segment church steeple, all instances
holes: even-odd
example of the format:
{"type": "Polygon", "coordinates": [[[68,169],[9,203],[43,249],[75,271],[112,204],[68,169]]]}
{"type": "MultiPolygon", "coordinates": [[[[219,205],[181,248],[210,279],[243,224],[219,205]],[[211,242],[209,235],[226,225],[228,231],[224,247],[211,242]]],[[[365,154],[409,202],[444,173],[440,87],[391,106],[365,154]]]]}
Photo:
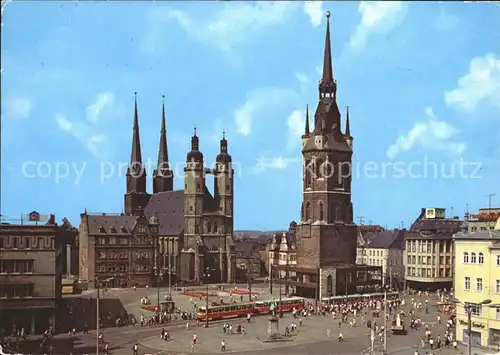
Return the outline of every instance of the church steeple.
{"type": "Polygon", "coordinates": [[[157,168],[153,173],[153,193],[165,192],[173,190],[173,182],[174,176],[169,164],[168,151],[166,129],[165,102],[165,98],[163,95],[162,100],[162,113],[161,126],[157,168]]]}
{"type": "Polygon", "coordinates": [[[310,133],[309,115],[309,107],[310,106],[306,105],[305,123],[305,132],[303,138],[309,137],[310,133]]]}
{"type": "Polygon", "coordinates": [[[197,130],[195,125],[194,129],[194,133],[192,137],[191,138],[191,150],[187,155],[187,162],[203,162],[203,155],[199,150],[199,139],[197,135],[197,130]]]}
{"type": "Polygon", "coordinates": [[[314,124],[314,136],[318,137],[316,140],[318,147],[323,147],[326,142],[323,137],[327,135],[333,135],[334,140],[341,136],[340,127],[341,126],[340,121],[341,115],[336,101],[337,83],[333,75],[332,55],[331,51],[330,30],[330,12],[326,11],[326,18],[327,20],[324,52],[322,77],[319,84],[319,102],[316,110],[314,124]]]}
{"type": "Polygon", "coordinates": [[[126,177],[125,211],[125,215],[140,215],[148,203],[150,196],[146,191],[146,170],[143,164],[142,159],[139,126],[138,114],[137,93],[135,93],[134,114],[133,133],[130,165],[127,170],[126,177]]]}
{"type": "Polygon", "coordinates": [[[352,151],[353,147],[353,138],[350,131],[350,123],[349,110],[349,106],[347,106],[346,111],[346,125],[345,138],[347,143],[351,149],[352,151]]]}
{"type": "Polygon", "coordinates": [[[135,94],[134,117],[133,130],[132,147],[131,154],[131,158],[130,165],[138,164],[142,165],[142,159],[140,139],[139,129],[138,114],[137,91],[135,94]]]}
{"type": "Polygon", "coordinates": [[[335,98],[336,94],[337,87],[336,82],[333,75],[333,69],[331,49],[330,30],[330,13],[328,10],[326,13],[327,24],[326,29],[325,43],[323,63],[323,67],[322,78],[319,85],[319,92],[320,98],[325,97],[331,97],[335,98]]]}
{"type": "Polygon", "coordinates": [[[346,111],[346,131],[345,133],[346,137],[351,137],[350,130],[350,125],[349,110],[349,106],[347,106],[346,111]]]}

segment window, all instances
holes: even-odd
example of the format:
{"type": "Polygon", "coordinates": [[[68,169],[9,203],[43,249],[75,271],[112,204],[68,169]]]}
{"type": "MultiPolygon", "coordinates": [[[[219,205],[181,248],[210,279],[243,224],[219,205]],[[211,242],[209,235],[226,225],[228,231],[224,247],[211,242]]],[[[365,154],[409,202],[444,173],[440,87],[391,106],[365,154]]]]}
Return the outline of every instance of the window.
{"type": "MultiPolygon", "coordinates": [[[[465,302],[465,307],[470,307],[472,316],[481,316],[482,314],[482,306],[479,304],[465,302]]],[[[464,313],[466,313],[466,311],[464,308],[464,313]]]]}
{"type": "Polygon", "coordinates": [[[3,287],[0,289],[0,298],[20,298],[33,297],[34,293],[34,289],[33,284],[9,284],[1,286],[3,287]]]}
{"type": "Polygon", "coordinates": [[[500,280],[496,280],[495,289],[495,293],[500,294],[500,280]]]}
{"type": "Polygon", "coordinates": [[[476,281],[476,291],[478,292],[482,292],[483,288],[483,279],[481,278],[477,278],[476,281]]]}
{"type": "Polygon", "coordinates": [[[480,252],[478,255],[478,262],[479,264],[483,264],[484,262],[484,254],[480,252]]]}
{"type": "Polygon", "coordinates": [[[464,289],[466,290],[470,290],[471,285],[470,282],[470,280],[471,282],[470,277],[465,277],[464,284],[464,289]]]}
{"type": "Polygon", "coordinates": [[[496,258],[496,265],[499,266],[500,266],[500,255],[497,255],[496,258]]]}
{"type": "Polygon", "coordinates": [[[500,307],[496,307],[496,311],[495,314],[496,314],[495,316],[497,320],[500,320],[500,307]]]}
{"type": "Polygon", "coordinates": [[[34,260],[25,260],[21,262],[23,263],[22,267],[22,272],[27,273],[33,273],[34,269],[34,260]]]}
{"type": "MultiPolygon", "coordinates": [[[[464,252],[463,255],[463,263],[468,263],[469,261],[469,256],[468,252],[464,252]]],[[[442,256],[441,258],[443,258],[442,256]]]]}
{"type": "Polygon", "coordinates": [[[476,253],[472,252],[474,253],[471,253],[471,263],[475,264],[477,262],[476,253]]]}
{"type": "Polygon", "coordinates": [[[116,238],[114,237],[110,237],[109,240],[109,244],[111,245],[115,245],[116,243],[116,238]]]}

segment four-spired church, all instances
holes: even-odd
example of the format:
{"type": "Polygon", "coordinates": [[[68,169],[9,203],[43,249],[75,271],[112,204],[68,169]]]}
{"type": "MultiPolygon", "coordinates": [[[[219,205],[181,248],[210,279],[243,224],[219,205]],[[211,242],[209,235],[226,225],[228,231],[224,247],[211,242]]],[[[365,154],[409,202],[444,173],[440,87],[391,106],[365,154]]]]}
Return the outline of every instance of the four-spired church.
{"type": "Polygon", "coordinates": [[[220,150],[214,167],[208,168],[204,166],[204,157],[200,149],[196,128],[191,140],[191,149],[187,154],[184,170],[184,190],[174,190],[174,173],[169,162],[165,116],[165,106],[163,102],[157,167],[153,173],[153,193],[149,194],[146,189],[147,172],[143,167],[139,129],[137,97],[135,103],[131,157],[126,176],[126,192],[124,198],[124,214],[91,214],[86,211],[81,215],[80,236],[80,277],[93,284],[96,279],[106,280],[115,287],[124,286],[154,284],[159,276],[165,282],[232,282],[235,274],[235,256],[233,238],[233,178],[232,159],[228,152],[228,143],[224,136],[220,142],[220,150]],[[214,191],[213,196],[207,187],[206,175],[214,175],[214,191]]]}

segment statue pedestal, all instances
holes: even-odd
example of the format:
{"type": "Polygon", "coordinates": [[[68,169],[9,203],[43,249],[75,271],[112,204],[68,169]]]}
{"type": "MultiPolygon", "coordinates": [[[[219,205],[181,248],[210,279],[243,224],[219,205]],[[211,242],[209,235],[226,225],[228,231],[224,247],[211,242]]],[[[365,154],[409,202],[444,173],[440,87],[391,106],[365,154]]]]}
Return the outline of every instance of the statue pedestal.
{"type": "Polygon", "coordinates": [[[268,339],[276,339],[280,338],[279,325],[279,318],[274,316],[270,316],[272,317],[269,317],[269,322],[267,334],[268,339]]]}

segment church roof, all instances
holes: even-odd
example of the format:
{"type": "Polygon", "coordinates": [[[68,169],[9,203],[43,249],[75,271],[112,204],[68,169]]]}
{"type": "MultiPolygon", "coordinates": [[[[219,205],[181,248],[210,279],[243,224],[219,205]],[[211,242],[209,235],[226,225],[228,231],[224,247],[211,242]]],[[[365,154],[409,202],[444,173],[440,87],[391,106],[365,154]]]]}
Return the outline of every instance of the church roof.
{"type": "Polygon", "coordinates": [[[184,190],[177,190],[173,191],[156,193],[152,195],[150,201],[145,209],[145,213],[148,219],[155,214],[159,222],[159,235],[168,236],[173,236],[180,235],[184,228],[184,190]]]}

